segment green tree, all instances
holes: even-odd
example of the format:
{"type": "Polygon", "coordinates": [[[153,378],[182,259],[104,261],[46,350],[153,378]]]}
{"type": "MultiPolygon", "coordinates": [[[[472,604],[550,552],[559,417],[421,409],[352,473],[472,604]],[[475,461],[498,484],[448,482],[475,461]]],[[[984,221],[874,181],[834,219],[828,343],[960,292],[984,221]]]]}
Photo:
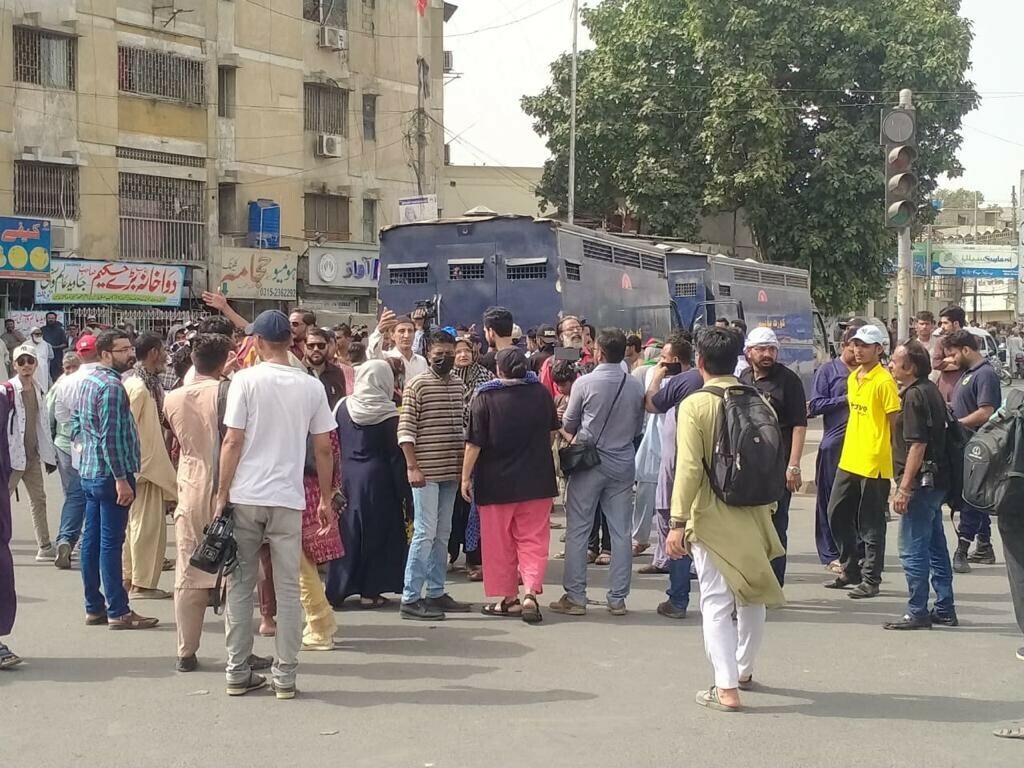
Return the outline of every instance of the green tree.
{"type": "MultiPolygon", "coordinates": [[[[607,0],[582,14],[595,46],[579,60],[577,163],[577,211],[601,217],[620,205],[636,212],[652,233],[694,237],[701,213],[744,208],[764,260],[809,268],[818,306],[833,313],[854,308],[881,294],[895,250],[893,233],[882,228],[883,178],[878,126],[882,110],[897,102],[900,88],[914,89],[918,120],[920,200],[930,198],[940,174],[959,175],[960,122],[978,101],[972,84],[965,79],[971,40],[970,24],[959,15],[959,0],[636,0],[607,0]]],[[[564,57],[553,63],[553,84],[522,102],[552,152],[539,192],[546,201],[565,210],[568,136],[568,60],[564,57]]]]}
{"type": "Polygon", "coordinates": [[[976,205],[978,209],[985,209],[985,197],[980,191],[961,188],[939,188],[934,192],[933,197],[942,201],[943,209],[960,210],[973,210],[976,205]]]}

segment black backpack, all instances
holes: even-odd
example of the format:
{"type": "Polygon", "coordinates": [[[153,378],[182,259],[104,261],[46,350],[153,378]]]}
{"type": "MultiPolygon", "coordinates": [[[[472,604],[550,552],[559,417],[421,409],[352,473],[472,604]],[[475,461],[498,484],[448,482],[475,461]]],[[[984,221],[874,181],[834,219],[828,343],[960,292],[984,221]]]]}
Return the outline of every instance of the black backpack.
{"type": "Polygon", "coordinates": [[[965,459],[966,448],[972,433],[966,428],[953,416],[947,406],[945,412],[946,431],[945,436],[945,452],[947,461],[950,468],[949,485],[946,501],[953,511],[958,511],[963,504],[965,459]]]}
{"type": "Polygon", "coordinates": [[[989,421],[982,425],[967,442],[963,462],[963,500],[983,513],[997,516],[1011,511],[1018,514],[1024,505],[1024,394],[1011,390],[1004,404],[989,421]]]}
{"type": "Polygon", "coordinates": [[[714,493],[721,501],[731,506],[760,506],[774,503],[782,497],[786,489],[786,470],[789,456],[785,454],[782,435],[774,409],[756,388],[741,383],[723,388],[710,386],[703,389],[722,399],[719,416],[717,420],[710,464],[705,460],[704,467],[714,493]]]}

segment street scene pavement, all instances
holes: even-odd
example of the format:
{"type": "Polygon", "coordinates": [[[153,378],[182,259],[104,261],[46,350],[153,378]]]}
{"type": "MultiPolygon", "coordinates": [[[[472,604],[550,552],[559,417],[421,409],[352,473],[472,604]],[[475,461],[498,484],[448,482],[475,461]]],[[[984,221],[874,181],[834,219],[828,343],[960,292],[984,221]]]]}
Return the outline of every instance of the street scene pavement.
{"type": "MultiPolygon", "coordinates": [[[[704,655],[696,591],[687,620],[673,621],[654,614],[668,577],[635,575],[626,617],[611,617],[603,606],[606,568],[590,567],[590,610],[584,618],[559,617],[546,610],[543,625],[463,613],[436,624],[400,621],[397,610],[339,612],[339,651],[302,653],[295,701],[278,701],[266,691],[231,700],[225,694],[223,620],[208,612],[198,672],[176,674],[172,600],[134,602],[134,609],[162,620],[156,630],[117,633],[84,624],[79,574],[37,562],[26,500],[14,503],[14,549],[20,612],[9,645],[27,660],[21,667],[0,674],[0,767],[81,766],[401,766],[405,767],[718,765],[725,766],[825,766],[843,762],[874,766],[1019,766],[1024,764],[1024,743],[993,738],[991,730],[1024,719],[1024,664],[1013,655],[1021,640],[1012,618],[1000,548],[999,565],[978,567],[954,580],[961,627],[912,632],[884,632],[880,624],[903,614],[906,588],[896,555],[898,524],[891,524],[882,596],[858,602],[820,587],[827,578],[813,547],[813,496],[793,500],[786,608],[770,611],[766,640],[754,674],[760,689],[744,695],[746,713],[718,713],[696,706],[693,695],[711,682],[711,668],[704,655]]],[[[482,588],[453,573],[450,591],[456,599],[483,602],[482,588]]],[[[560,596],[561,561],[551,560],[544,603],[560,596]]],[[[272,655],[273,640],[256,637],[256,653],[272,655]]],[[[56,474],[47,478],[50,500],[61,499],[56,474]]],[[[552,554],[560,550],[559,530],[552,530],[552,554]]],[[[58,505],[51,500],[50,525],[55,528],[58,505]]],[[[172,574],[166,573],[160,586],[172,588],[172,574]]]]}

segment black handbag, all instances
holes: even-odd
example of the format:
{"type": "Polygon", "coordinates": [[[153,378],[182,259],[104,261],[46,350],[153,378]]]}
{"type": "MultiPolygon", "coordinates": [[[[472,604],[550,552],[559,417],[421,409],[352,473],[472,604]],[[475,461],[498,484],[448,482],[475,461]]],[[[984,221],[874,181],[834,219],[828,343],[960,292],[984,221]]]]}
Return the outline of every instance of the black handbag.
{"type": "Polygon", "coordinates": [[[623,378],[620,384],[606,416],[604,424],[595,441],[582,443],[574,442],[559,450],[559,462],[562,473],[567,477],[578,471],[591,469],[600,465],[601,461],[597,446],[601,439],[627,378],[627,374],[623,374],[623,378]]]}

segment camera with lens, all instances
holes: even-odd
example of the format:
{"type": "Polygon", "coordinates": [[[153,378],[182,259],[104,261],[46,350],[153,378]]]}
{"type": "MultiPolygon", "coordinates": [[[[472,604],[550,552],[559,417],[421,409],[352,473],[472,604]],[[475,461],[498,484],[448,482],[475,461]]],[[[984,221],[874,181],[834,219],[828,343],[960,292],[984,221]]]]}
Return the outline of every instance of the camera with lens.
{"type": "Polygon", "coordinates": [[[232,505],[226,505],[221,515],[204,528],[204,537],[190,557],[189,562],[193,567],[210,574],[229,574],[237,564],[237,544],[233,535],[234,525],[233,515],[234,509],[232,505]]]}
{"type": "Polygon", "coordinates": [[[424,300],[417,300],[415,303],[415,307],[414,314],[420,314],[423,320],[425,325],[430,321],[436,319],[436,305],[433,299],[428,299],[424,300]]]}
{"type": "Polygon", "coordinates": [[[920,487],[925,488],[935,488],[935,483],[936,475],[939,469],[937,463],[933,461],[924,461],[920,470],[919,481],[920,487]]]}

